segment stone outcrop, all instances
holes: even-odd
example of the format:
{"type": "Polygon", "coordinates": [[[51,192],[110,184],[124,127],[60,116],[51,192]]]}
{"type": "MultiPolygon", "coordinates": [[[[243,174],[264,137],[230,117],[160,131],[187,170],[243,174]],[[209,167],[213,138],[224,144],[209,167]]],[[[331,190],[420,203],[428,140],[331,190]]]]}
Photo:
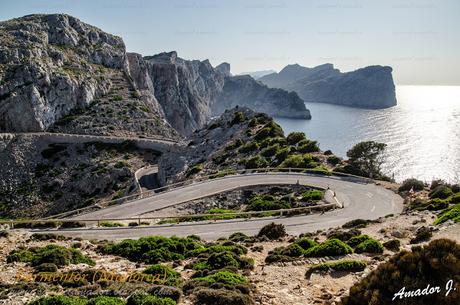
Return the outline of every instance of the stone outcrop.
{"type": "Polygon", "coordinates": [[[0,23],[0,132],[28,132],[49,130],[55,132],[125,136],[153,136],[178,137],[178,133],[186,136],[204,125],[213,116],[221,114],[224,110],[236,106],[245,106],[272,115],[307,119],[311,116],[298,95],[279,89],[271,89],[247,76],[231,76],[230,65],[225,62],[214,68],[208,60],[185,60],[178,57],[176,51],[145,57],[139,54],[127,53],[122,39],[65,14],[49,15],[30,15],[0,23]]]}
{"type": "Polygon", "coordinates": [[[0,131],[25,132],[50,130],[64,132],[90,134],[142,136],[161,135],[169,137],[177,137],[176,133],[166,121],[161,107],[154,96],[153,86],[145,63],[139,54],[127,54],[122,39],[82,22],[76,18],[62,14],[53,15],[31,15],[0,23],[0,131]]]}
{"type": "Polygon", "coordinates": [[[304,103],[295,92],[290,92],[280,89],[270,88],[256,81],[251,77],[247,75],[243,75],[226,78],[225,84],[216,102],[212,104],[213,114],[218,115],[226,110],[239,106],[244,106],[269,115],[277,117],[286,117],[298,119],[311,119],[310,111],[306,108],[304,103]]]}
{"type": "Polygon", "coordinates": [[[240,76],[231,76],[229,63],[223,63],[213,68],[208,60],[202,61],[190,61],[179,58],[176,52],[162,53],[154,56],[144,57],[150,67],[151,75],[155,88],[155,95],[162,106],[166,116],[171,125],[182,134],[188,135],[205,124],[212,116],[216,116],[236,106],[244,106],[270,115],[304,119],[310,119],[311,117],[302,100],[294,93],[289,93],[284,90],[269,88],[246,75],[240,76]]]}
{"type": "Polygon", "coordinates": [[[395,87],[392,76],[392,68],[385,66],[371,66],[356,70],[351,72],[343,73],[334,68],[332,64],[326,64],[311,68],[303,67],[295,64],[287,66],[278,73],[267,75],[259,79],[263,83],[274,88],[282,88],[289,91],[296,91],[305,102],[313,102],[328,103],[348,106],[368,108],[386,108],[396,105],[395,87]]]}

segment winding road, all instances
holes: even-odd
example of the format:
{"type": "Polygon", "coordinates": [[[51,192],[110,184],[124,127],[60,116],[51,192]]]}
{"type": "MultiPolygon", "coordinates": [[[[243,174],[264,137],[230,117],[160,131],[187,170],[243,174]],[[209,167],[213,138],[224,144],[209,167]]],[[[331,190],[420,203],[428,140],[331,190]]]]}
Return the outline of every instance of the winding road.
{"type": "Polygon", "coordinates": [[[366,219],[375,219],[390,214],[396,214],[401,212],[403,207],[403,199],[392,191],[371,183],[363,183],[362,179],[318,176],[295,173],[257,173],[251,174],[237,175],[199,182],[165,192],[146,198],[107,208],[73,217],[74,220],[134,217],[189,201],[212,195],[245,186],[283,184],[293,184],[297,183],[314,187],[329,188],[334,191],[339,202],[343,205],[343,209],[337,209],[321,214],[315,214],[286,217],[255,218],[251,219],[198,222],[169,225],[158,225],[142,227],[100,228],[69,229],[59,230],[59,234],[90,239],[101,239],[116,240],[153,235],[173,236],[171,235],[184,236],[192,234],[198,235],[207,240],[212,240],[238,232],[249,234],[256,234],[260,228],[271,222],[281,223],[285,225],[288,233],[296,235],[302,233],[339,226],[351,220],[359,218],[366,219]]]}

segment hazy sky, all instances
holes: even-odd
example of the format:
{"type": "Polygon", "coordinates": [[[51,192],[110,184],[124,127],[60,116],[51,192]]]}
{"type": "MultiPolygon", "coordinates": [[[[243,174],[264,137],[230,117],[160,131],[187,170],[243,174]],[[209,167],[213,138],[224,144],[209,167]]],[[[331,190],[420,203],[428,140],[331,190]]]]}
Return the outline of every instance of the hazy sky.
{"type": "Polygon", "coordinates": [[[460,85],[460,0],[445,0],[431,1],[419,0],[405,1],[401,0],[325,1],[316,0],[262,1],[212,1],[166,0],[162,1],[132,0],[85,0],[81,1],[53,0],[21,0],[0,2],[0,19],[4,20],[33,13],[65,13],[73,15],[108,32],[121,36],[124,40],[129,51],[150,55],[165,51],[176,50],[180,57],[187,59],[209,59],[214,66],[224,61],[231,63],[233,73],[270,69],[278,70],[290,63],[312,66],[328,62],[345,71],[373,64],[389,65],[393,67],[396,84],[460,85]]]}

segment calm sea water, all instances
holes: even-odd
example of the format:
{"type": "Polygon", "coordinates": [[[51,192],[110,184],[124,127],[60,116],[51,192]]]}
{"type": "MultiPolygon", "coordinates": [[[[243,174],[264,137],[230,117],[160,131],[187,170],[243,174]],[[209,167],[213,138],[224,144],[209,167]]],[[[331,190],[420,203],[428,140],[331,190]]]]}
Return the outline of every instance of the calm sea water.
{"type": "Polygon", "coordinates": [[[397,106],[388,109],[378,110],[369,110],[324,104],[306,103],[307,108],[312,112],[312,121],[307,121],[277,118],[276,120],[286,132],[297,131],[303,131],[309,137],[318,141],[323,150],[330,149],[336,154],[342,157],[346,157],[346,151],[355,144],[361,141],[372,140],[387,143],[387,153],[384,171],[391,176],[393,173],[397,182],[413,176],[426,182],[439,177],[454,183],[460,181],[460,86],[398,86],[396,90],[398,102],[397,106]]]}

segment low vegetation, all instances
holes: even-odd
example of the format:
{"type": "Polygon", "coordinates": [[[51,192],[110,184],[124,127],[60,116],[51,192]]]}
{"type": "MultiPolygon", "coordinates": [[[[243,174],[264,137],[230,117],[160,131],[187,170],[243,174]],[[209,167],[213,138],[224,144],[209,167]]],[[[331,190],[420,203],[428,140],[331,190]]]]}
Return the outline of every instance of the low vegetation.
{"type": "Polygon", "coordinates": [[[29,263],[33,266],[38,266],[45,263],[54,264],[59,267],[71,264],[77,264],[82,263],[90,265],[95,265],[94,261],[84,255],[77,249],[64,247],[53,244],[42,247],[36,247],[25,249],[20,249],[14,250],[7,256],[7,262],[22,262],[29,263]]]}
{"type": "Polygon", "coordinates": [[[367,262],[363,261],[353,260],[338,260],[340,261],[328,262],[314,265],[309,268],[306,273],[307,279],[312,273],[325,272],[333,271],[354,272],[359,272],[364,270],[367,266],[367,262]]]}
{"type": "Polygon", "coordinates": [[[343,305],[382,304],[392,304],[397,302],[402,304],[413,305],[427,305],[438,304],[451,305],[458,304],[460,285],[460,281],[452,281],[452,289],[448,295],[445,293],[437,293],[411,298],[404,298],[397,296],[397,300],[393,300],[394,295],[402,290],[404,286],[404,292],[420,290],[426,287],[428,282],[432,288],[438,286],[445,289],[447,281],[460,277],[460,245],[453,241],[446,239],[439,239],[431,242],[427,245],[423,247],[413,247],[411,251],[402,251],[394,256],[387,262],[383,263],[358,283],[354,284],[350,289],[349,296],[342,299],[343,305]]]}

